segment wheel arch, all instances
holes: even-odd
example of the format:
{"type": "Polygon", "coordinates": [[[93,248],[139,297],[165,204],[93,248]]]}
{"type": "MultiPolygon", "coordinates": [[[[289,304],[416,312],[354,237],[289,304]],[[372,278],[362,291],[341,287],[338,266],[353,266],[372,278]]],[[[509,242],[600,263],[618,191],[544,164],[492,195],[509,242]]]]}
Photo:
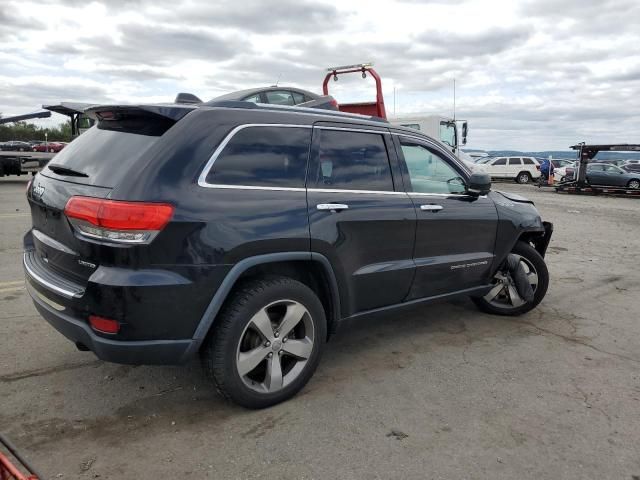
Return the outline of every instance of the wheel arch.
{"type": "Polygon", "coordinates": [[[226,301],[233,292],[238,283],[245,279],[257,276],[275,274],[289,276],[303,283],[312,289],[319,297],[327,315],[327,329],[328,335],[335,330],[340,319],[340,307],[339,292],[335,275],[328,259],[321,254],[306,252],[280,252],[245,258],[233,266],[215,293],[204,313],[192,337],[192,343],[185,355],[185,359],[195,354],[199,349],[214,323],[217,316],[226,301]]]}

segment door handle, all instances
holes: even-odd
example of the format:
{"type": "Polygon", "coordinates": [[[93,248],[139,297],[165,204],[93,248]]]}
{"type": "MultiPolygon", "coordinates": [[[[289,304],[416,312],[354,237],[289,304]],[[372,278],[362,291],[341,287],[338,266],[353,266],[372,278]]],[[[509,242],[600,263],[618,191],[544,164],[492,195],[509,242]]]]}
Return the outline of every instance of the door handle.
{"type": "Polygon", "coordinates": [[[434,204],[428,204],[424,205],[421,205],[420,208],[423,211],[430,211],[435,212],[439,211],[443,209],[443,206],[434,204]]]}
{"type": "Polygon", "coordinates": [[[346,204],[332,203],[323,203],[317,205],[317,209],[320,210],[328,210],[334,212],[344,210],[349,208],[350,207],[346,204]]]}

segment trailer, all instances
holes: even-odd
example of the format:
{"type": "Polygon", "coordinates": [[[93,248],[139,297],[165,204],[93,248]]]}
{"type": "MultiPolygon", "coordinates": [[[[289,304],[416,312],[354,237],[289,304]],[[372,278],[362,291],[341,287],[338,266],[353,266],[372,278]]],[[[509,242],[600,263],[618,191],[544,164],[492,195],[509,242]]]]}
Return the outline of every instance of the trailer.
{"type": "Polygon", "coordinates": [[[54,157],[56,153],[24,152],[0,152],[0,177],[12,175],[18,176],[31,174],[34,175],[46,165],[50,159],[54,157]]]}
{"type": "Polygon", "coordinates": [[[640,190],[606,185],[591,185],[587,179],[587,168],[599,152],[603,151],[616,152],[640,152],[640,144],[594,144],[590,145],[583,142],[569,147],[577,152],[577,168],[572,178],[566,181],[557,184],[555,188],[556,192],[561,193],[586,194],[595,195],[604,194],[621,196],[640,197],[640,190]]]}

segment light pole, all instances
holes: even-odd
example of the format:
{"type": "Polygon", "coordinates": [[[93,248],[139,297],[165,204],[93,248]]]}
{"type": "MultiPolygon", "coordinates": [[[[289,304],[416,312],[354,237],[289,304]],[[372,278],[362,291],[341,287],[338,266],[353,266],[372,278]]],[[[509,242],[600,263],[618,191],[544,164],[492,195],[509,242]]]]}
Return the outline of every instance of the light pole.
{"type": "Polygon", "coordinates": [[[48,132],[45,132],[45,152],[48,152],[49,148],[48,147],[48,132]]]}

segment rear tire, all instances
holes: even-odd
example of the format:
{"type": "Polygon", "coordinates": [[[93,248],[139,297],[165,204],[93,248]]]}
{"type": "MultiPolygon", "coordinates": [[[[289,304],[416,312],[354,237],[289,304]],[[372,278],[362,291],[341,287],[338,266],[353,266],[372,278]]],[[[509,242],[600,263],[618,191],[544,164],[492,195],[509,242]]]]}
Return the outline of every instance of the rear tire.
{"type": "Polygon", "coordinates": [[[527,172],[520,172],[516,178],[516,182],[520,184],[526,184],[530,183],[532,178],[530,174],[527,172]]]}
{"type": "Polygon", "coordinates": [[[316,294],[306,285],[287,277],[269,277],[246,282],[236,289],[216,319],[211,333],[202,350],[204,370],[222,395],[238,404],[248,408],[265,408],[291,398],[306,384],[313,374],[319,362],[327,335],[327,327],[324,309],[316,294]]]}
{"type": "Polygon", "coordinates": [[[472,299],[479,309],[487,313],[510,316],[514,316],[521,315],[533,309],[541,302],[545,295],[548,288],[549,280],[549,273],[543,257],[529,244],[518,240],[511,253],[521,256],[523,261],[529,270],[529,274],[534,273],[536,280],[536,285],[534,291],[534,299],[530,302],[525,302],[520,298],[523,303],[514,306],[513,302],[499,300],[502,298],[509,299],[510,297],[508,283],[504,283],[504,290],[500,291],[500,278],[504,278],[505,272],[498,271],[493,279],[494,287],[488,294],[483,297],[474,297],[472,299]],[[498,292],[494,299],[490,300],[487,298],[493,295],[497,290],[498,292]]]}

